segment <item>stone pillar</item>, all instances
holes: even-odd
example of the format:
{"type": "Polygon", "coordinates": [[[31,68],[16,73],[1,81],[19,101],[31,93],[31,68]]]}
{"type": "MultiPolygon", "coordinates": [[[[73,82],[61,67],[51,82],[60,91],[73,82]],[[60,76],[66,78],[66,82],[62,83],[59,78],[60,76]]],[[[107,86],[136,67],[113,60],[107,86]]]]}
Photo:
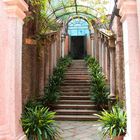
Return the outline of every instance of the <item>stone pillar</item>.
{"type": "Polygon", "coordinates": [[[45,48],[44,50],[45,46],[43,42],[41,46],[39,46],[38,51],[39,55],[38,60],[38,66],[39,64],[38,71],[39,71],[38,76],[39,80],[38,78],[39,83],[38,81],[39,87],[39,95],[42,96],[44,95],[44,87],[45,83],[44,78],[45,74],[44,76],[45,72],[45,68],[44,70],[45,64],[45,58],[44,60],[45,56],[45,53],[44,55],[45,48]]]}
{"type": "Polygon", "coordinates": [[[69,51],[69,43],[68,45],[69,41],[68,43],[69,39],[67,34],[65,40],[65,56],[67,56],[69,51]]]}
{"type": "Polygon", "coordinates": [[[100,37],[97,33],[96,47],[95,45],[96,49],[95,55],[96,53],[95,57],[99,62],[99,48],[100,42],[99,44],[100,40],[100,37]]]}
{"type": "Polygon", "coordinates": [[[0,0],[0,70],[1,68],[0,77],[0,140],[21,140],[25,138],[25,136],[22,130],[20,119],[22,111],[22,98],[21,87],[22,83],[21,79],[22,67],[22,36],[22,32],[23,20],[25,17],[24,11],[27,11],[27,4],[22,0],[10,0],[0,0]]]}
{"type": "Polygon", "coordinates": [[[96,30],[95,29],[94,36],[94,56],[97,60],[97,56],[98,46],[98,35],[96,30]]]}
{"type": "Polygon", "coordinates": [[[115,51],[116,57],[115,63],[116,61],[116,92],[119,97],[119,99],[123,100],[124,98],[124,58],[123,43],[123,39],[122,35],[123,37],[122,28],[122,24],[120,20],[120,17],[116,17],[117,26],[116,31],[117,29],[116,38],[116,45],[115,49],[116,47],[115,51]]]}
{"type": "Polygon", "coordinates": [[[47,39],[45,42],[45,57],[46,55],[45,60],[45,87],[48,83],[49,77],[50,72],[49,74],[49,62],[50,64],[49,59],[49,54],[50,56],[49,51],[49,46],[47,42],[47,39]]]}
{"type": "Polygon", "coordinates": [[[53,75],[54,63],[54,43],[52,43],[51,46],[51,72],[53,75]]]}
{"type": "Polygon", "coordinates": [[[56,67],[57,63],[57,51],[56,40],[54,43],[54,67],[56,67]]]}
{"type": "Polygon", "coordinates": [[[90,36],[85,37],[87,38],[87,43],[86,41],[87,49],[86,47],[87,51],[87,55],[91,55],[91,49],[90,45],[91,47],[90,42],[90,36]]]}
{"type": "Polygon", "coordinates": [[[107,46],[107,55],[108,53],[107,58],[107,63],[108,61],[107,66],[107,73],[108,81],[107,81],[109,85],[110,81],[110,56],[109,45],[109,41],[108,39],[107,46]]]}
{"type": "Polygon", "coordinates": [[[127,0],[125,1],[119,0],[117,4],[118,8],[122,10],[120,10],[121,19],[123,26],[123,33],[124,51],[124,55],[125,75],[125,84],[126,100],[127,120],[127,132],[125,140],[139,140],[140,138],[140,132],[139,134],[140,126],[140,80],[140,49],[138,27],[138,19],[136,1],[134,0],[133,1],[127,0]]]}
{"type": "Polygon", "coordinates": [[[102,67],[102,40],[100,35],[99,42],[99,62],[102,67]]]}
{"type": "Polygon", "coordinates": [[[91,49],[90,48],[91,52],[91,56],[94,57],[94,34],[92,32],[90,35],[90,43],[91,41],[90,45],[91,49]]]}
{"type": "Polygon", "coordinates": [[[104,62],[105,70],[105,75],[108,80],[108,51],[107,42],[107,38],[105,41],[105,64],[104,62]]]}
{"type": "Polygon", "coordinates": [[[102,50],[101,54],[102,52],[101,56],[102,54],[102,59],[101,64],[103,72],[105,73],[105,45],[104,38],[103,36],[102,45],[102,50]]]}
{"type": "Polygon", "coordinates": [[[109,44],[110,58],[110,96],[113,97],[115,96],[115,39],[114,38],[110,38],[109,40],[109,44]]]}
{"type": "Polygon", "coordinates": [[[62,54],[61,52],[63,59],[65,56],[65,37],[66,39],[65,34],[62,34],[61,37],[61,50],[62,54]]]}

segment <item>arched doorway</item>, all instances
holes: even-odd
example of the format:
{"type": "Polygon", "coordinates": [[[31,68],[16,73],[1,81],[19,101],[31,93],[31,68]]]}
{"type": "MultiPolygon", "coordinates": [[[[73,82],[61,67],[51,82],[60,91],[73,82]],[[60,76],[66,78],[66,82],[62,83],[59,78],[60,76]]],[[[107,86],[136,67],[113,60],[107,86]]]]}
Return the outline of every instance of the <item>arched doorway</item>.
{"type": "Polygon", "coordinates": [[[82,59],[86,56],[87,52],[87,39],[89,36],[90,35],[89,26],[88,22],[85,19],[81,18],[76,18],[74,19],[73,19],[68,22],[68,26],[67,30],[69,37],[69,46],[70,54],[73,59],[82,59]]]}

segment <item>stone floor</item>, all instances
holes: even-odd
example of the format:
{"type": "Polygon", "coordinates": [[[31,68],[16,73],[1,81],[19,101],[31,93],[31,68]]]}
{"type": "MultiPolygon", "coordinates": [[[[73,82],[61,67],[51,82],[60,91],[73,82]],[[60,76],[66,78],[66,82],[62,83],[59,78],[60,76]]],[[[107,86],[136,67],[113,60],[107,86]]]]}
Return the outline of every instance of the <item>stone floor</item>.
{"type": "Polygon", "coordinates": [[[99,127],[101,125],[97,122],[90,122],[74,121],[58,121],[58,124],[60,127],[61,128],[62,140],[104,140],[106,139],[102,139],[101,134],[99,130],[99,127]]]}

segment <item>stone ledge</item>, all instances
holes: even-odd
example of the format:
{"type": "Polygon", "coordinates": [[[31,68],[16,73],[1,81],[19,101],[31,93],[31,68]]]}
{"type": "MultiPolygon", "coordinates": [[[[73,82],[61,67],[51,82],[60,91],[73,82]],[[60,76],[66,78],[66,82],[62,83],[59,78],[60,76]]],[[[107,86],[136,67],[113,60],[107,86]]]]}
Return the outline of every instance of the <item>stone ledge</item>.
{"type": "Polygon", "coordinates": [[[23,20],[26,16],[26,14],[24,12],[28,11],[28,5],[24,2],[26,1],[20,0],[3,0],[6,5],[6,9],[5,9],[7,12],[9,17],[18,17],[22,19],[23,20]]]}
{"type": "Polygon", "coordinates": [[[137,8],[136,1],[127,1],[119,0],[117,4],[117,6],[120,10],[120,12],[119,13],[122,18],[121,19],[122,22],[126,19],[127,15],[133,15],[137,14],[137,8]]]}

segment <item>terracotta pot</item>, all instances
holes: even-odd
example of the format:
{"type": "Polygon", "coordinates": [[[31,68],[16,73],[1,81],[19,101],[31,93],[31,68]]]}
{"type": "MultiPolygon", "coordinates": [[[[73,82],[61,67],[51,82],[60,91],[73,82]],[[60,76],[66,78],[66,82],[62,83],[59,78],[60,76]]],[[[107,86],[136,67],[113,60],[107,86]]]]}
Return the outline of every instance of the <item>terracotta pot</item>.
{"type": "Polygon", "coordinates": [[[113,140],[123,140],[124,136],[116,136],[118,137],[114,137],[113,140]]]}

